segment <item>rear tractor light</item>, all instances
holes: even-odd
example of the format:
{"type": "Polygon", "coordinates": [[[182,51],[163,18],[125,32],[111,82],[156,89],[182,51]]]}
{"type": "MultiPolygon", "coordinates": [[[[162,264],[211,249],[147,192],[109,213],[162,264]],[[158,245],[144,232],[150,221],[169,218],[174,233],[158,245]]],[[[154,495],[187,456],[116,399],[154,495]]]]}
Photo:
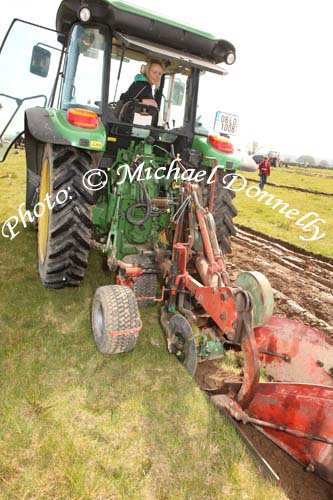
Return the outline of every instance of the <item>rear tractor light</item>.
{"type": "Polygon", "coordinates": [[[208,139],[210,144],[216,149],[225,153],[232,153],[234,152],[234,148],[232,142],[226,137],[213,135],[209,135],[208,139]]]}
{"type": "Polygon", "coordinates": [[[67,118],[68,122],[77,127],[90,129],[94,129],[98,128],[99,124],[99,119],[96,113],[91,111],[78,108],[70,108],[67,112],[67,118]]]}

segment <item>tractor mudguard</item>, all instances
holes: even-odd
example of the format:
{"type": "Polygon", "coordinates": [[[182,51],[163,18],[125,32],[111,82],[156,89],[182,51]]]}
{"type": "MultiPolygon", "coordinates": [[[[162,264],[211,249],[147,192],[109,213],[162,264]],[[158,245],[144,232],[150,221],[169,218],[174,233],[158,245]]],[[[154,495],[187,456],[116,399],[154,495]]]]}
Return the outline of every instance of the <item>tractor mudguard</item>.
{"type": "Polygon", "coordinates": [[[26,111],[25,116],[25,130],[28,130],[31,136],[40,142],[67,146],[71,146],[94,151],[104,152],[106,145],[106,135],[105,128],[101,121],[97,129],[85,128],[75,126],[68,122],[66,115],[66,111],[53,109],[35,108],[31,108],[26,111]]]}
{"type": "Polygon", "coordinates": [[[63,138],[55,129],[49,117],[48,111],[44,108],[35,107],[26,110],[24,118],[24,130],[26,154],[27,173],[26,194],[26,209],[33,209],[36,190],[39,186],[44,148],[47,143],[63,145],[70,145],[70,142],[63,138]]]}
{"type": "Polygon", "coordinates": [[[42,167],[42,161],[45,145],[47,144],[71,147],[88,150],[92,159],[94,164],[94,168],[97,168],[101,155],[105,149],[106,137],[104,125],[100,123],[99,127],[95,130],[85,129],[71,125],[66,119],[66,112],[61,110],[48,109],[35,107],[26,110],[25,115],[25,143],[26,149],[27,171],[26,208],[33,209],[35,194],[40,181],[40,175],[42,167]]]}
{"type": "Polygon", "coordinates": [[[211,158],[215,158],[220,166],[224,167],[228,171],[242,170],[243,171],[256,171],[258,167],[253,159],[246,153],[237,149],[232,153],[228,153],[220,151],[215,148],[210,144],[207,136],[195,135],[192,144],[193,149],[202,152],[204,157],[202,164],[207,167],[212,167],[212,163],[211,158]],[[205,159],[205,157],[210,159],[205,159]]]}
{"type": "Polygon", "coordinates": [[[50,117],[47,109],[35,107],[26,110],[25,115],[25,134],[28,130],[29,135],[36,140],[40,142],[53,144],[66,145],[70,146],[71,142],[62,136],[55,128],[50,117]]]}
{"type": "Polygon", "coordinates": [[[34,204],[34,197],[40,181],[40,176],[42,165],[42,161],[45,144],[49,143],[67,146],[72,144],[67,140],[54,128],[48,112],[45,108],[34,107],[26,110],[24,118],[24,128],[26,155],[27,172],[26,205],[26,209],[32,209],[34,204]]]}

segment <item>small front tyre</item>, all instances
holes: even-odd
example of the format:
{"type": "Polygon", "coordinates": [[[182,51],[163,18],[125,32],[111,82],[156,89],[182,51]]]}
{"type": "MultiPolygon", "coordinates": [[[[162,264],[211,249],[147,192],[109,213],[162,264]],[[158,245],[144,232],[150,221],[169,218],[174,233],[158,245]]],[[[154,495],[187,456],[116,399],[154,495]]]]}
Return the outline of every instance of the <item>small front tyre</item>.
{"type": "Polygon", "coordinates": [[[95,341],[98,351],[104,354],[113,354],[127,352],[134,350],[142,325],[136,299],[132,290],[128,286],[111,285],[97,288],[93,301],[92,310],[92,328],[95,341]]]}

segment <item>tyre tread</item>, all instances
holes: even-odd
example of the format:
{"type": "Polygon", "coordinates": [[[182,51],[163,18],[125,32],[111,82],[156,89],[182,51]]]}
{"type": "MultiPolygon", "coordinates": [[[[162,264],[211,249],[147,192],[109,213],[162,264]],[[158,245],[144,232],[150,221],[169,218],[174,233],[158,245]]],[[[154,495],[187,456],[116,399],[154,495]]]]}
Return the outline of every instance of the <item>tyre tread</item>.
{"type": "MultiPolygon", "coordinates": [[[[219,245],[224,254],[229,254],[232,252],[231,243],[231,237],[236,235],[236,231],[233,219],[238,213],[236,208],[233,203],[233,200],[235,196],[235,192],[225,189],[223,182],[223,178],[228,172],[218,169],[215,190],[213,214],[216,226],[216,233],[219,245]]],[[[210,186],[206,184],[204,180],[200,184],[201,190],[202,202],[204,207],[208,206],[209,198],[210,186]]]]}
{"type": "Polygon", "coordinates": [[[47,144],[45,150],[49,160],[51,183],[51,192],[50,199],[56,205],[49,212],[49,231],[46,255],[44,263],[39,262],[39,269],[42,282],[48,288],[62,288],[68,286],[78,286],[83,279],[88,260],[88,256],[91,244],[91,206],[93,202],[92,193],[87,192],[83,195],[84,188],[82,182],[83,174],[92,168],[92,160],[88,154],[72,147],[57,146],[47,144]],[[67,190],[72,199],[68,197],[68,201],[62,204],[56,203],[56,195],[62,190],[67,190]],[[78,188],[81,183],[82,187],[78,188]]]}
{"type": "Polygon", "coordinates": [[[138,338],[139,333],[126,334],[114,336],[110,336],[110,332],[122,331],[140,327],[141,323],[137,302],[134,293],[129,287],[117,285],[102,286],[97,289],[93,300],[92,313],[92,320],[93,332],[97,348],[102,354],[114,354],[128,352],[134,349],[138,338]],[[104,316],[104,322],[105,326],[101,332],[98,327],[97,315],[100,307],[102,307],[104,316]]]}

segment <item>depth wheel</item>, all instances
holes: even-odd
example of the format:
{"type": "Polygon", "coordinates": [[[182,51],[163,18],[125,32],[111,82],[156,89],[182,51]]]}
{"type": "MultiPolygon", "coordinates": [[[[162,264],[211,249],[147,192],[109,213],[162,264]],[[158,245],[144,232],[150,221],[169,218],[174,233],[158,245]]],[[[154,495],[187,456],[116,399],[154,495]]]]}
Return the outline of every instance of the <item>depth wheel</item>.
{"type": "Polygon", "coordinates": [[[91,232],[91,206],[94,202],[93,193],[85,189],[82,182],[83,175],[92,167],[92,159],[89,154],[71,147],[57,146],[48,143],[45,147],[42,165],[38,207],[38,264],[41,281],[45,287],[56,288],[62,288],[66,286],[78,286],[83,278],[90,248],[91,232]]]}
{"type": "Polygon", "coordinates": [[[134,349],[137,341],[139,332],[142,326],[139,312],[136,300],[133,291],[127,286],[111,285],[97,288],[93,301],[92,310],[92,328],[95,341],[98,351],[104,354],[113,354],[127,352],[134,349]],[[125,332],[122,334],[117,334],[117,332],[125,332]]]}
{"type": "Polygon", "coordinates": [[[235,282],[235,285],[247,291],[251,294],[253,301],[253,327],[261,327],[268,323],[272,317],[274,308],[274,296],[272,288],[267,278],[261,273],[257,271],[251,271],[247,272],[243,272],[238,275],[235,282]]]}
{"type": "Polygon", "coordinates": [[[169,320],[169,328],[174,340],[173,339],[172,348],[173,352],[184,365],[190,375],[194,376],[197,368],[197,349],[191,326],[187,320],[180,314],[176,314],[169,320]]]}

